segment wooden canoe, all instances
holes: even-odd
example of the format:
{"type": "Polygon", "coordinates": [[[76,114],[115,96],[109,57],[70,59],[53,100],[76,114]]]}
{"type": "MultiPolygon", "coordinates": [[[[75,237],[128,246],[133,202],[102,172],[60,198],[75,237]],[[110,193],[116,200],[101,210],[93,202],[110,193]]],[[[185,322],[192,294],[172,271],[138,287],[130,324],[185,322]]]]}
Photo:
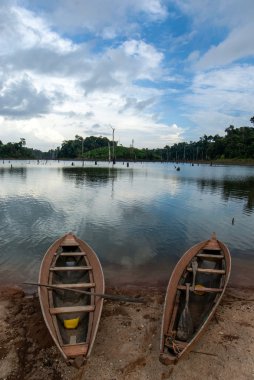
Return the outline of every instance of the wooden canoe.
{"type": "Polygon", "coordinates": [[[231,260],[230,253],[227,247],[213,235],[210,240],[204,241],[190,248],[181,258],[174,269],[168,284],[165,300],[162,324],[160,351],[160,361],[165,365],[174,364],[186,353],[192,349],[192,347],[201,335],[204,329],[213,315],[222,297],[229,279],[231,267],[231,260]]]}
{"type": "Polygon", "coordinates": [[[105,290],[103,271],[99,260],[92,248],[86,243],[78,238],[73,233],[68,233],[53,243],[46,253],[41,264],[39,276],[39,284],[54,286],[54,288],[47,288],[43,286],[38,286],[39,297],[43,316],[48,329],[56,345],[65,359],[71,364],[75,359],[81,363],[90,356],[99,324],[103,303],[103,298],[95,296],[92,293],[99,293],[103,294],[105,290]],[[91,296],[86,294],[77,293],[63,289],[61,287],[80,290],[87,290],[91,292],[91,296]],[[56,285],[59,289],[55,289],[56,285]]]}

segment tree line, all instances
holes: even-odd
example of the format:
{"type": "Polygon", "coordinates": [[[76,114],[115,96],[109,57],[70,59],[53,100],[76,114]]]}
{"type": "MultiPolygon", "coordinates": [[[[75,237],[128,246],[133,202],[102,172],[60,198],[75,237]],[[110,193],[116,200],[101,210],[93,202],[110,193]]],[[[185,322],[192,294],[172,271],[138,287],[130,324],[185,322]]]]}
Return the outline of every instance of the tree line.
{"type": "Polygon", "coordinates": [[[19,142],[13,142],[15,143],[8,142],[7,144],[3,144],[1,140],[0,141],[0,157],[3,158],[10,158],[19,159],[34,158],[34,156],[31,149],[25,147],[26,143],[25,139],[21,138],[19,142]]]}
{"type": "MultiPolygon", "coordinates": [[[[152,149],[145,148],[141,149],[133,148],[135,146],[125,147],[102,136],[98,137],[92,136],[85,138],[78,135],[72,140],[65,140],[57,149],[44,152],[26,147],[26,140],[22,137],[19,142],[3,144],[0,140],[0,158],[29,159],[73,159],[112,160],[115,158],[120,160],[165,161],[202,161],[213,160],[236,159],[254,159],[254,128],[247,126],[236,128],[231,124],[225,131],[225,136],[213,135],[204,135],[197,141],[184,142],[176,143],[171,146],[166,145],[164,148],[152,149]]],[[[254,115],[250,120],[254,125],[254,115]]]]}
{"type": "MultiPolygon", "coordinates": [[[[170,147],[166,146],[164,149],[164,159],[166,158],[170,160],[183,160],[192,161],[234,159],[254,159],[254,127],[245,127],[235,128],[232,124],[229,127],[225,129],[226,134],[223,138],[217,134],[213,136],[212,135],[200,137],[199,141],[187,143],[181,142],[170,147]]],[[[254,122],[254,117],[250,119],[254,122]]]]}
{"type": "Polygon", "coordinates": [[[20,142],[9,142],[5,145],[0,139],[0,158],[3,159],[47,159],[52,156],[52,151],[47,152],[43,152],[39,150],[31,148],[28,148],[24,145],[26,145],[26,141],[24,138],[20,138],[20,142]]]}

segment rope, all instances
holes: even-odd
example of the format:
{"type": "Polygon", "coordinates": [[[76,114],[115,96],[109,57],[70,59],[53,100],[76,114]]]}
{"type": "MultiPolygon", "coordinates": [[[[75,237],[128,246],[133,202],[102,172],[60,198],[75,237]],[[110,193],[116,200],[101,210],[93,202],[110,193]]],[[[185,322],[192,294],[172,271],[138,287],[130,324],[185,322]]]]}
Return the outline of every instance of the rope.
{"type": "Polygon", "coordinates": [[[172,336],[168,336],[166,339],[166,343],[167,347],[172,348],[175,354],[177,355],[182,351],[180,347],[176,342],[174,338],[172,336]]]}

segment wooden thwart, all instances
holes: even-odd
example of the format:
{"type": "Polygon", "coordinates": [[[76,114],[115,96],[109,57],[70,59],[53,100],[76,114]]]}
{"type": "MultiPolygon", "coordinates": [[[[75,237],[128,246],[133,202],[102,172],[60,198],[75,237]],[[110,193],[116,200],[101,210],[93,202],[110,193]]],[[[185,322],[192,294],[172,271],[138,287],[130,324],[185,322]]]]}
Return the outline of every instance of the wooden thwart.
{"type": "Polygon", "coordinates": [[[223,259],[224,257],[223,255],[219,255],[218,253],[218,255],[214,254],[210,254],[200,253],[195,256],[205,258],[219,259],[223,259]]]}
{"type": "Polygon", "coordinates": [[[60,246],[64,247],[69,246],[74,246],[79,247],[79,246],[75,240],[73,239],[64,239],[66,240],[62,242],[60,246]]]}
{"type": "Polygon", "coordinates": [[[81,288],[91,288],[95,287],[95,283],[77,283],[73,284],[56,284],[55,286],[58,288],[71,288],[75,289],[79,288],[83,289],[81,288]]]}
{"type": "MultiPolygon", "coordinates": [[[[220,288],[216,288],[198,287],[195,286],[194,291],[201,292],[218,292],[218,293],[223,291],[224,290],[220,288]]],[[[176,287],[178,288],[176,289],[182,290],[186,290],[186,286],[182,285],[180,285],[176,287]]],[[[190,290],[193,291],[192,287],[191,286],[190,290]]]]}
{"type": "Polygon", "coordinates": [[[64,256],[62,257],[68,256],[66,257],[71,256],[86,256],[86,252],[63,252],[59,254],[57,253],[54,255],[64,256]]]}
{"type": "Polygon", "coordinates": [[[73,266],[67,267],[68,266],[64,267],[52,267],[48,270],[53,271],[83,271],[90,270],[93,268],[90,266],[75,266],[71,267],[73,266]]]}
{"type": "Polygon", "coordinates": [[[216,246],[206,246],[202,249],[204,250],[211,251],[221,251],[221,248],[216,246]]]}
{"type": "Polygon", "coordinates": [[[57,314],[73,313],[88,312],[92,312],[95,310],[95,306],[91,305],[86,305],[84,306],[80,306],[62,307],[50,308],[50,314],[54,315],[57,314]]]}
{"type": "MultiPolygon", "coordinates": [[[[216,274],[225,274],[226,272],[225,270],[217,269],[200,268],[199,268],[198,267],[197,272],[205,273],[216,274]]],[[[186,269],[190,272],[194,271],[189,267],[186,269]]]]}

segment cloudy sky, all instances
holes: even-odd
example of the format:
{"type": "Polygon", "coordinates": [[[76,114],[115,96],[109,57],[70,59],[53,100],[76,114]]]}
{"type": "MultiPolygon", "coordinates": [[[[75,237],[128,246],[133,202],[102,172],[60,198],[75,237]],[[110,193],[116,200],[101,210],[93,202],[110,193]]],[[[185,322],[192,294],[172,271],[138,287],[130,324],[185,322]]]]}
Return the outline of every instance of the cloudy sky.
{"type": "Polygon", "coordinates": [[[181,141],[195,141],[205,134],[225,134],[225,128],[232,124],[236,126],[251,125],[249,120],[254,114],[254,25],[253,21],[254,1],[249,0],[52,0],[0,0],[0,139],[4,143],[17,141],[25,137],[28,147],[46,150],[60,146],[65,139],[74,139],[75,135],[112,137],[112,128],[115,128],[115,139],[125,146],[130,146],[133,139],[135,147],[162,147],[181,141]]]}

